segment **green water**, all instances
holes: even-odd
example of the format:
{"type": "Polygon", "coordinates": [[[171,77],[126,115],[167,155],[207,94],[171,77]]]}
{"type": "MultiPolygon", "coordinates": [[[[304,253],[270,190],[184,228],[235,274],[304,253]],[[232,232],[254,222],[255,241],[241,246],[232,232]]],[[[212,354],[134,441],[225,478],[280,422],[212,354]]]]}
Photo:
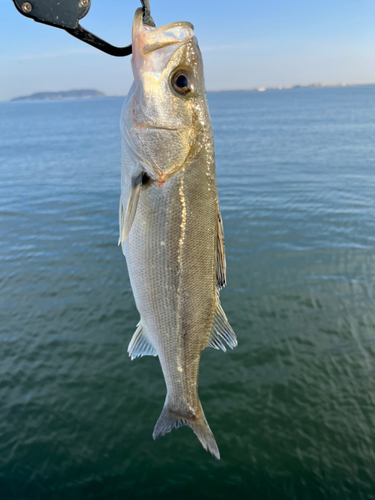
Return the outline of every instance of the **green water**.
{"type": "Polygon", "coordinates": [[[240,342],[236,349],[225,354],[208,348],[202,354],[199,397],[223,458],[218,462],[205,452],[190,429],[185,427],[153,442],[152,432],[164,402],[165,386],[158,359],[150,357],[130,361],[126,349],[138,319],[122,252],[117,246],[120,181],[120,137],[118,124],[122,100],[117,98],[86,101],[22,103],[0,103],[0,499],[192,499],[375,499],[375,316],[374,312],[375,254],[375,124],[374,119],[375,87],[208,94],[216,141],[218,182],[226,240],[228,286],[221,292],[223,306],[240,342]]]}

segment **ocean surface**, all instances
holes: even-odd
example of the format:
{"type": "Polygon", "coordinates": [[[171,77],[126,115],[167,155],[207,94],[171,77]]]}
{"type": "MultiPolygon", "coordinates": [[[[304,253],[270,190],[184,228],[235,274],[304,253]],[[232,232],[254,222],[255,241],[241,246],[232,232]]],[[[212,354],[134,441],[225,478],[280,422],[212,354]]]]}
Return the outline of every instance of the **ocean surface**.
{"type": "Polygon", "coordinates": [[[207,348],[201,357],[200,396],[208,422],[215,435],[222,457],[218,462],[205,452],[191,430],[185,427],[153,442],[152,432],[165,400],[165,386],[158,359],[149,356],[131,362],[126,350],[139,318],[134,302],[123,255],[117,245],[120,180],[120,141],[119,120],[123,98],[45,102],[0,103],[0,500],[232,499],[313,500],[375,499],[375,85],[346,88],[298,89],[278,91],[209,93],[208,97],[215,136],[219,192],[226,240],[228,286],[221,293],[223,307],[239,339],[238,348],[226,353],[207,348]]]}

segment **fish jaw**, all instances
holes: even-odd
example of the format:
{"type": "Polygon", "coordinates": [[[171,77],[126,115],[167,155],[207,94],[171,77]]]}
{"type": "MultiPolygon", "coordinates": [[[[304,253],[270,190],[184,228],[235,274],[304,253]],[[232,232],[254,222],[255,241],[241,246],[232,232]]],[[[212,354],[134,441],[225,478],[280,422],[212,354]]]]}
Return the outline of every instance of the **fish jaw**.
{"type": "Polygon", "coordinates": [[[169,60],[178,47],[192,39],[194,36],[193,26],[187,22],[179,22],[168,24],[159,28],[154,28],[143,24],[143,10],[140,8],[136,10],[134,18],[132,32],[132,68],[135,81],[137,80],[145,73],[152,73],[157,74],[163,71],[169,60]],[[150,53],[157,51],[157,53],[152,54],[150,53]]]}
{"type": "Polygon", "coordinates": [[[192,150],[193,144],[200,145],[197,141],[197,107],[204,93],[203,68],[200,52],[191,23],[173,23],[156,29],[143,24],[142,9],[138,9],[135,15],[132,34],[133,48],[132,66],[134,77],[134,82],[124,107],[121,122],[122,134],[134,156],[139,162],[150,177],[161,182],[168,179],[183,166],[192,150]],[[180,67],[191,73],[191,92],[185,96],[177,95],[171,86],[171,78],[180,67]]]}

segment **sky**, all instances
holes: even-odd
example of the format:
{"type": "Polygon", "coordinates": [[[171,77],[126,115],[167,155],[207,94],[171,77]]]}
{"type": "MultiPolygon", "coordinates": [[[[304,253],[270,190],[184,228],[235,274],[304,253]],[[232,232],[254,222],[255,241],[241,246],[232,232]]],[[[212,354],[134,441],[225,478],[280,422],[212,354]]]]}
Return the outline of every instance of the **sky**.
{"type": "MultiPolygon", "coordinates": [[[[225,0],[192,0],[188,1],[150,0],[153,18],[158,26],[175,21],[189,21],[193,24],[203,55],[207,90],[229,90],[300,85],[319,83],[332,85],[341,83],[352,84],[375,83],[375,0],[316,0],[309,2],[302,0],[243,0],[236,2],[225,0]]],[[[130,57],[117,58],[104,54],[74,38],[64,31],[37,23],[19,14],[11,0],[0,0],[0,101],[44,91],[59,91],[88,88],[102,91],[108,95],[126,95],[132,81],[130,57]]],[[[132,21],[135,10],[141,3],[137,0],[93,0],[89,14],[79,22],[82,26],[113,45],[124,46],[130,43],[132,21]]]]}

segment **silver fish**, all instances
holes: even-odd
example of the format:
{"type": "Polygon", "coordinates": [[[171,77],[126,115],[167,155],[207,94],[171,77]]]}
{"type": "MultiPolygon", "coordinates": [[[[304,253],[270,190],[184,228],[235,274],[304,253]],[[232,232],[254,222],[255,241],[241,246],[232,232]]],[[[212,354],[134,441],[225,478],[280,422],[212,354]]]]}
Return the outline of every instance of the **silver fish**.
{"type": "Polygon", "coordinates": [[[126,258],[130,280],[140,317],[140,321],[128,348],[131,359],[145,355],[158,355],[166,383],[167,394],[164,407],[153,432],[153,439],[183,425],[190,426],[205,449],[219,460],[220,456],[215,439],[205,418],[198,395],[198,376],[201,351],[207,346],[226,351],[225,344],[232,348],[237,345],[236,337],[220,304],[219,292],[226,281],[226,271],[223,229],[219,206],[215,169],[213,134],[206,97],[201,54],[191,24],[184,22],[173,23],[159,28],[152,28],[143,24],[142,10],[138,9],[135,15],[132,34],[134,82],[125,101],[121,121],[123,143],[120,209],[120,243],[126,258]]]}

